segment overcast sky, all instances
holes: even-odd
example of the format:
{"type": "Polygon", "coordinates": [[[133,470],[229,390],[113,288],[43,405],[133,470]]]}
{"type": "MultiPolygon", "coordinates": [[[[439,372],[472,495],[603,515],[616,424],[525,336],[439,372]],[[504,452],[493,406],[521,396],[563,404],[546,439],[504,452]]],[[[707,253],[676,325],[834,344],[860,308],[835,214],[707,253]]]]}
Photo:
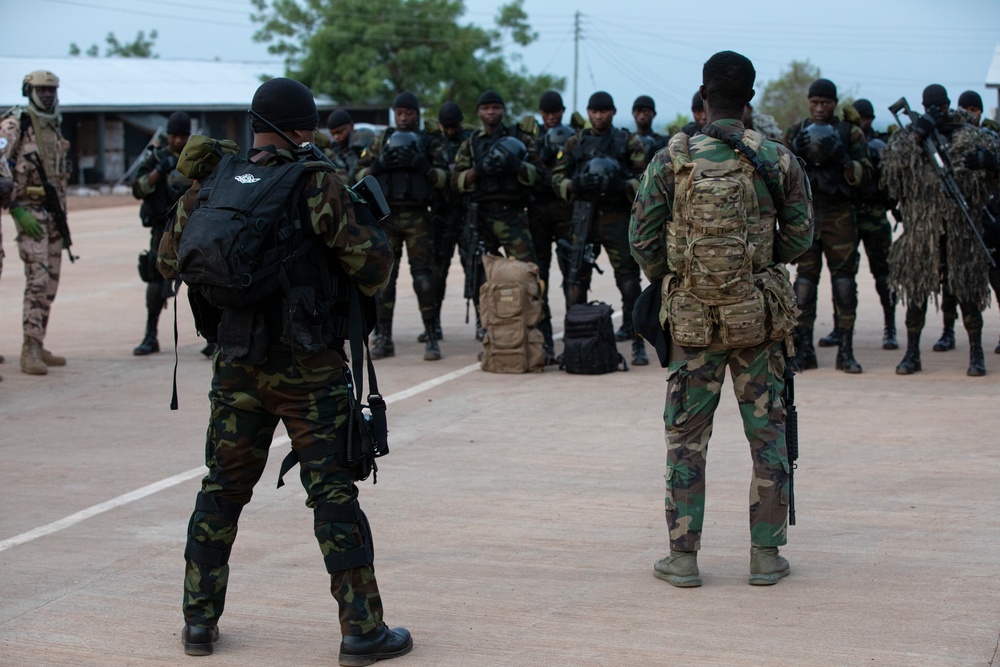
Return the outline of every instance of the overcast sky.
{"type": "MultiPolygon", "coordinates": [[[[985,88],[985,78],[1000,39],[1000,0],[841,0],[808,6],[797,0],[742,2],[727,0],[703,3],[666,0],[635,0],[631,2],[526,0],[525,6],[539,41],[526,49],[508,47],[508,55],[519,60],[533,73],[547,72],[567,78],[564,99],[568,108],[573,109],[574,12],[582,13],[577,104],[582,110],[591,92],[604,89],[613,95],[623,125],[636,95],[649,94],[657,101],[658,124],[689,111],[690,101],[700,82],[701,65],[714,52],[728,48],[752,59],[758,72],[758,91],[794,59],[809,60],[838,85],[841,94],[869,98],[875,106],[878,126],[889,123],[888,105],[904,95],[917,106],[925,84],[945,84],[954,103],[963,90],[972,89],[982,94],[988,112],[997,106],[997,90],[985,88]]],[[[159,32],[154,49],[161,57],[250,61],[272,60],[264,45],[253,43],[250,0],[32,0],[28,2],[3,0],[6,29],[0,44],[0,56],[64,56],[73,41],[84,49],[96,42],[103,50],[106,33],[114,32],[121,41],[131,41],[139,30],[159,32]]],[[[497,2],[493,0],[466,0],[466,21],[490,26],[497,2]]],[[[270,73],[281,74],[280,65],[270,73]]]]}

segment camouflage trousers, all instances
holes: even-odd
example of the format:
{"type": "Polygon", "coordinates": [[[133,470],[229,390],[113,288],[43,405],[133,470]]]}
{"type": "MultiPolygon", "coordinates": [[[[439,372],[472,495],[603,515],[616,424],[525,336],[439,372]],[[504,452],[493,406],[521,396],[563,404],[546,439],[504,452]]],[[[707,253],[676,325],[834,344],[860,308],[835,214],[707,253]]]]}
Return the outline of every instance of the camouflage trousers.
{"type": "Polygon", "coordinates": [[[396,287],[399,271],[399,262],[404,244],[420,312],[423,322],[433,320],[437,307],[436,291],[438,282],[438,273],[430,211],[426,206],[395,206],[391,214],[381,224],[394,251],[396,261],[388,284],[377,293],[378,315],[379,328],[391,327],[396,299],[396,287]]]}
{"type": "Polygon", "coordinates": [[[343,358],[334,350],[319,354],[296,354],[295,367],[289,351],[272,349],[266,362],[257,366],[221,361],[221,355],[215,355],[211,392],[211,415],[205,451],[207,472],[188,527],[183,608],[186,623],[200,627],[215,626],[223,612],[229,573],[228,558],[236,537],[238,520],[265,468],[273,435],[279,419],[283,422],[300,462],[300,479],[307,493],[306,505],[314,510],[314,532],[331,576],[331,593],[338,603],[341,632],[345,635],[358,635],[378,627],[382,620],[382,604],[371,559],[371,541],[367,521],[357,504],[358,490],[345,463],[348,396],[343,358]],[[349,558],[368,548],[369,557],[344,570],[342,558],[349,558]]]}
{"type": "Polygon", "coordinates": [[[892,241],[892,227],[886,215],[885,209],[879,207],[857,206],[856,211],[857,231],[860,243],[863,245],[872,276],[877,279],[881,277],[887,278],[889,274],[889,251],[892,241]]]}
{"type": "Polygon", "coordinates": [[[458,246],[463,272],[469,272],[471,265],[464,256],[464,251],[459,243],[465,218],[465,208],[455,203],[441,204],[432,214],[432,223],[437,280],[436,296],[439,305],[443,301],[446,293],[447,278],[455,251],[458,246]]]}
{"type": "Polygon", "coordinates": [[[837,318],[836,326],[846,330],[853,330],[857,308],[857,296],[856,277],[860,262],[858,230],[851,201],[845,198],[817,198],[813,203],[814,207],[816,232],[813,243],[797,260],[796,291],[800,311],[799,326],[811,330],[814,326],[816,315],[816,287],[820,281],[824,255],[834,286],[833,294],[837,318]]]}
{"type": "MultiPolygon", "coordinates": [[[[940,274],[941,294],[940,305],[945,325],[953,327],[958,317],[958,308],[961,307],[963,324],[965,329],[970,332],[981,332],[984,322],[982,312],[974,302],[961,302],[949,288],[946,242],[943,237],[940,249],[940,274]]],[[[919,334],[925,326],[927,307],[927,299],[920,302],[912,300],[908,301],[905,318],[905,324],[909,334],[919,334]]]]}
{"type": "MultiPolygon", "coordinates": [[[[641,292],[640,269],[632,255],[628,235],[630,210],[617,208],[608,209],[595,207],[587,242],[604,248],[613,270],[616,284],[622,297],[623,309],[623,326],[629,333],[633,331],[632,313],[634,305],[641,292]]],[[[586,303],[592,277],[593,270],[590,265],[583,265],[578,273],[580,290],[567,289],[567,305],[586,303]]]]}
{"type": "MultiPolygon", "coordinates": [[[[554,245],[560,240],[571,241],[570,219],[572,210],[571,206],[561,199],[554,197],[539,198],[529,207],[529,227],[539,267],[539,276],[544,285],[543,298],[548,301],[550,277],[554,245]]],[[[564,283],[568,268],[564,262],[557,256],[557,260],[564,283]]]]}
{"type": "Polygon", "coordinates": [[[23,305],[23,334],[42,343],[45,337],[52,304],[56,297],[59,281],[62,256],[62,238],[46,209],[34,205],[21,203],[16,205],[31,212],[45,233],[41,239],[36,240],[26,234],[18,233],[16,240],[20,257],[24,264],[24,271],[26,280],[23,305]]]}
{"type": "Polygon", "coordinates": [[[757,546],[780,546],[786,544],[787,528],[789,466],[785,441],[785,408],[782,397],[785,360],[781,342],[767,342],[756,347],[714,350],[673,346],[675,358],[669,365],[668,391],[664,415],[667,448],[665,512],[672,550],[698,551],[704,521],[707,448],[712,433],[714,414],[718,405],[727,367],[732,378],[746,437],[749,441],[753,466],[749,505],[751,544],[757,546]]]}

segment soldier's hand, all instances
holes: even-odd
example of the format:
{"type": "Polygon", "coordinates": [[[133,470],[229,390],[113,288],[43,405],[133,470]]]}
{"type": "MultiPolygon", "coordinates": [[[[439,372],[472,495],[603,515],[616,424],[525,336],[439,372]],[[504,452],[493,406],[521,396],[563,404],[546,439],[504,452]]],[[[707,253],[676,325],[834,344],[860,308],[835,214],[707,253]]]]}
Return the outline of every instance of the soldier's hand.
{"type": "Polygon", "coordinates": [[[806,153],[811,143],[810,137],[808,133],[799,131],[794,140],[792,148],[795,154],[801,156],[806,153]]]}
{"type": "Polygon", "coordinates": [[[926,114],[920,116],[917,120],[913,122],[913,127],[918,141],[922,141],[926,137],[932,132],[936,124],[934,119],[930,114],[926,114]]]}
{"type": "Polygon", "coordinates": [[[431,170],[432,167],[424,152],[413,149],[409,149],[407,157],[408,165],[406,166],[419,173],[426,173],[431,170]]]}
{"type": "Polygon", "coordinates": [[[19,231],[29,236],[35,240],[39,240],[43,238],[45,232],[32,213],[26,209],[18,207],[11,210],[12,215],[19,231]]]}
{"type": "Polygon", "coordinates": [[[0,206],[7,207],[10,202],[10,198],[14,188],[14,182],[10,179],[4,178],[0,178],[0,206]]]}
{"type": "Polygon", "coordinates": [[[828,156],[830,162],[846,169],[852,162],[849,156],[846,148],[839,138],[834,136],[827,136],[820,140],[819,145],[821,151],[828,156]]]}
{"type": "Polygon", "coordinates": [[[966,154],[963,158],[963,164],[967,169],[974,170],[987,170],[996,171],[998,168],[998,162],[996,154],[983,148],[979,148],[966,154]]]}
{"type": "Polygon", "coordinates": [[[156,171],[160,172],[164,176],[169,175],[176,167],[178,163],[178,158],[173,155],[167,155],[156,165],[156,171]]]}

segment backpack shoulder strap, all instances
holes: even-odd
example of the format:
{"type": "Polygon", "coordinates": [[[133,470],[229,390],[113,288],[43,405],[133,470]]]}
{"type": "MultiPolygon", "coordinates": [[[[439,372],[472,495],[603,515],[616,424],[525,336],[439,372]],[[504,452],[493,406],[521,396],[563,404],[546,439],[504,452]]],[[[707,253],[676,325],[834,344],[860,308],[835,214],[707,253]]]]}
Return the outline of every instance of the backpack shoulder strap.
{"type": "MultiPolygon", "coordinates": [[[[702,133],[708,136],[722,141],[744,156],[753,166],[754,170],[763,180],[776,207],[780,206],[782,199],[778,185],[760,158],[756,150],[746,143],[747,131],[741,136],[735,133],[726,132],[710,122],[701,129],[702,133]]],[[[761,147],[758,142],[757,147],[761,147]]]]}

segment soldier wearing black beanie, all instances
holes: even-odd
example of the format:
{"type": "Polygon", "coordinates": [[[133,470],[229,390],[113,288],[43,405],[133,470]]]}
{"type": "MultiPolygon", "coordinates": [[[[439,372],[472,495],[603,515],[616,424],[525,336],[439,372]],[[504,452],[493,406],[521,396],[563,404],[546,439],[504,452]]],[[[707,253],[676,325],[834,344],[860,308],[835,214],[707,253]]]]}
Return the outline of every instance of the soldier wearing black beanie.
{"type": "MultiPolygon", "coordinates": [[[[314,98],[309,88],[297,81],[279,77],[268,81],[261,85],[255,93],[251,105],[251,110],[272,123],[280,130],[316,130],[320,124],[314,98]]],[[[251,116],[251,125],[255,133],[265,133],[272,132],[268,125],[255,116],[251,116]]]]}

